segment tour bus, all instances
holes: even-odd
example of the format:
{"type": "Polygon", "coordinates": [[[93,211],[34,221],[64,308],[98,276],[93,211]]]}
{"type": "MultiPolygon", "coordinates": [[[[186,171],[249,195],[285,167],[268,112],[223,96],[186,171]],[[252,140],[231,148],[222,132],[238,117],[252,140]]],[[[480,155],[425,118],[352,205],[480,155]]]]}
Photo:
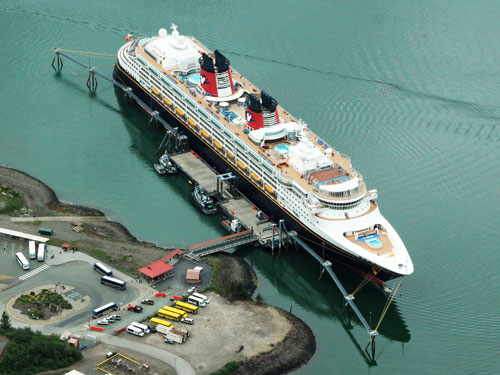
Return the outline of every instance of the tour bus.
{"type": "Polygon", "coordinates": [[[18,252],[17,254],[16,252],[16,258],[18,262],[21,266],[23,270],[28,270],[30,269],[30,265],[28,261],[25,257],[22,252],[18,252]]]}
{"type": "Polygon", "coordinates": [[[164,318],[170,319],[171,320],[178,321],[182,318],[181,317],[179,314],[166,310],[161,309],[159,310],[158,311],[158,316],[164,318]]]}
{"type": "Polygon", "coordinates": [[[206,305],[206,304],[203,299],[195,297],[195,296],[192,295],[188,297],[188,303],[192,304],[196,306],[205,307],[206,305]]]}
{"type": "Polygon", "coordinates": [[[132,325],[128,325],[130,326],[127,326],[126,331],[131,334],[142,337],[144,336],[144,332],[140,329],[132,325]]]}
{"type": "Polygon", "coordinates": [[[29,241],[29,258],[31,259],[35,259],[36,257],[36,245],[35,241],[29,241]]]}
{"type": "Polygon", "coordinates": [[[114,310],[114,311],[118,310],[118,306],[115,302],[111,302],[98,308],[92,311],[92,314],[94,318],[97,318],[110,311],[114,310]]]}
{"type": "Polygon", "coordinates": [[[186,311],[186,312],[196,314],[198,310],[198,307],[181,301],[177,301],[176,304],[176,308],[186,311]]]}
{"type": "Polygon", "coordinates": [[[167,327],[172,328],[174,327],[173,324],[166,320],[154,317],[150,319],[150,323],[154,326],[156,327],[158,325],[163,325],[167,327]]]}
{"type": "Polygon", "coordinates": [[[39,243],[38,248],[37,260],[41,262],[43,262],[45,258],[45,244],[41,243],[39,243]]]}
{"type": "Polygon", "coordinates": [[[210,302],[210,301],[207,296],[204,295],[196,292],[191,295],[193,296],[201,299],[207,304],[211,303],[210,302]]]}
{"type": "Polygon", "coordinates": [[[107,285],[111,286],[120,290],[125,290],[126,288],[126,282],[122,281],[118,279],[107,276],[102,276],[101,279],[101,284],[107,285]]]}
{"type": "Polygon", "coordinates": [[[150,330],[148,326],[134,321],[130,325],[140,329],[146,334],[150,333],[150,330]]]}
{"type": "Polygon", "coordinates": [[[106,276],[112,276],[112,271],[107,267],[101,263],[99,262],[95,262],[94,265],[94,269],[98,272],[106,276]]]}
{"type": "Polygon", "coordinates": [[[182,318],[187,318],[188,316],[186,312],[182,310],[170,306],[165,305],[162,309],[167,311],[171,311],[171,312],[179,314],[181,317],[182,318]]]}

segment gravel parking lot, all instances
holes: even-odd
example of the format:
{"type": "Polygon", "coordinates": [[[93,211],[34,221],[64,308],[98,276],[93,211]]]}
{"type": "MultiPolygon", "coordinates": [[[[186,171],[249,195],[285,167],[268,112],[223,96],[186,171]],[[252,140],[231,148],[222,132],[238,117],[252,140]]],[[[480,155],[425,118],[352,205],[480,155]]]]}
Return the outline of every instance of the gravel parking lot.
{"type": "Polygon", "coordinates": [[[190,330],[190,336],[186,343],[170,345],[163,342],[163,335],[158,333],[148,335],[142,338],[131,335],[128,338],[156,346],[165,346],[167,350],[180,356],[192,364],[200,375],[208,374],[219,369],[228,362],[234,360],[243,360],[264,351],[270,350],[274,344],[281,342],[291,327],[289,321],[271,306],[263,305],[258,305],[252,302],[237,302],[231,303],[214,293],[207,293],[211,303],[206,308],[200,308],[198,314],[189,314],[195,321],[194,325],[173,322],[176,328],[182,328],[190,330]],[[239,353],[234,352],[239,345],[244,345],[244,350],[239,353]],[[213,350],[216,343],[218,350],[213,350]]]}

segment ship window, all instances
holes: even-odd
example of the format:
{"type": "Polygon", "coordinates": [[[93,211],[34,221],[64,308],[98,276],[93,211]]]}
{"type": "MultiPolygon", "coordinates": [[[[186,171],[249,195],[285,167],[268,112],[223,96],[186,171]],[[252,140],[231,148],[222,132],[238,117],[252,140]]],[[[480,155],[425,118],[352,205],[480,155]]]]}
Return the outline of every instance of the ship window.
{"type": "Polygon", "coordinates": [[[165,83],[166,83],[168,87],[171,87],[171,83],[163,76],[162,75],[161,80],[165,83]]]}
{"type": "Polygon", "coordinates": [[[150,66],[149,69],[151,72],[157,76],[159,76],[159,73],[154,68],[150,66]]]}
{"type": "Polygon", "coordinates": [[[206,119],[210,118],[209,117],[208,114],[204,111],[200,109],[198,109],[198,112],[206,119]]]}
{"type": "Polygon", "coordinates": [[[243,149],[247,149],[246,148],[243,142],[237,138],[235,138],[235,141],[237,145],[243,149]]]}
{"type": "Polygon", "coordinates": [[[186,97],[186,100],[190,106],[195,107],[195,105],[196,105],[194,101],[188,97],[186,97]]]}
{"type": "Polygon", "coordinates": [[[211,122],[216,128],[221,129],[222,126],[216,121],[215,120],[211,120],[211,122]]]}
{"type": "Polygon", "coordinates": [[[173,88],[176,93],[182,97],[182,92],[178,87],[174,86],[173,88]]]}

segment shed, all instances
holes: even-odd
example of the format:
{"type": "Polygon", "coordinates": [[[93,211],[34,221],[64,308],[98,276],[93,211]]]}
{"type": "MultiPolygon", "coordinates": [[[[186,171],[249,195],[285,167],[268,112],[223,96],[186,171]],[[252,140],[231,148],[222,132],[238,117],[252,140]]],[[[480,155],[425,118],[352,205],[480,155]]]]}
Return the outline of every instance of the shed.
{"type": "Polygon", "coordinates": [[[155,281],[163,279],[172,276],[171,272],[174,268],[172,266],[165,263],[161,260],[158,260],[144,267],[139,269],[140,274],[141,273],[151,280],[155,281]]]}
{"type": "Polygon", "coordinates": [[[200,272],[199,270],[189,269],[186,272],[186,282],[190,284],[198,284],[201,282],[200,277],[200,272]]]}
{"type": "Polygon", "coordinates": [[[86,375],[76,370],[72,370],[64,374],[67,375],[86,375]]]}

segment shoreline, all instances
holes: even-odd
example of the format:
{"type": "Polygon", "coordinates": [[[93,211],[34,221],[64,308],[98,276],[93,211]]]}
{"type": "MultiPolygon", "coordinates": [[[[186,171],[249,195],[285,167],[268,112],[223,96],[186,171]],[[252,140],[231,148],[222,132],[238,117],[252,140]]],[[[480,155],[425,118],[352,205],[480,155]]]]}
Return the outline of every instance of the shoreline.
{"type": "MultiPolygon", "coordinates": [[[[118,222],[101,220],[106,215],[100,210],[83,206],[60,202],[55,192],[40,180],[24,172],[8,167],[0,166],[0,183],[6,183],[19,193],[30,216],[61,216],[65,215],[94,216],[99,217],[99,221],[87,222],[83,224],[84,229],[83,233],[74,233],[68,223],[50,223],[55,229],[56,237],[60,233],[67,236],[60,239],[52,238],[53,241],[60,240],[77,244],[80,249],[92,256],[103,259],[119,269],[128,273],[138,265],[142,266],[167,254],[172,248],[160,247],[152,243],[139,241],[127,228],[118,222]],[[124,244],[130,251],[123,261],[123,248],[124,244]],[[123,269],[125,263],[128,269],[123,269]]],[[[315,353],[316,344],[313,332],[301,319],[275,306],[266,305],[274,309],[290,323],[291,327],[282,341],[272,346],[270,350],[259,353],[247,359],[238,362],[239,368],[236,373],[241,375],[252,374],[260,375],[285,374],[306,364],[315,353]]],[[[231,266],[222,268],[219,276],[227,283],[242,283],[248,291],[251,299],[255,291],[258,281],[254,271],[243,257],[223,253],[215,256],[231,266]]],[[[26,228],[27,224],[9,222],[9,226],[26,228]]],[[[251,304],[255,302],[250,299],[242,302],[251,304]]]]}

